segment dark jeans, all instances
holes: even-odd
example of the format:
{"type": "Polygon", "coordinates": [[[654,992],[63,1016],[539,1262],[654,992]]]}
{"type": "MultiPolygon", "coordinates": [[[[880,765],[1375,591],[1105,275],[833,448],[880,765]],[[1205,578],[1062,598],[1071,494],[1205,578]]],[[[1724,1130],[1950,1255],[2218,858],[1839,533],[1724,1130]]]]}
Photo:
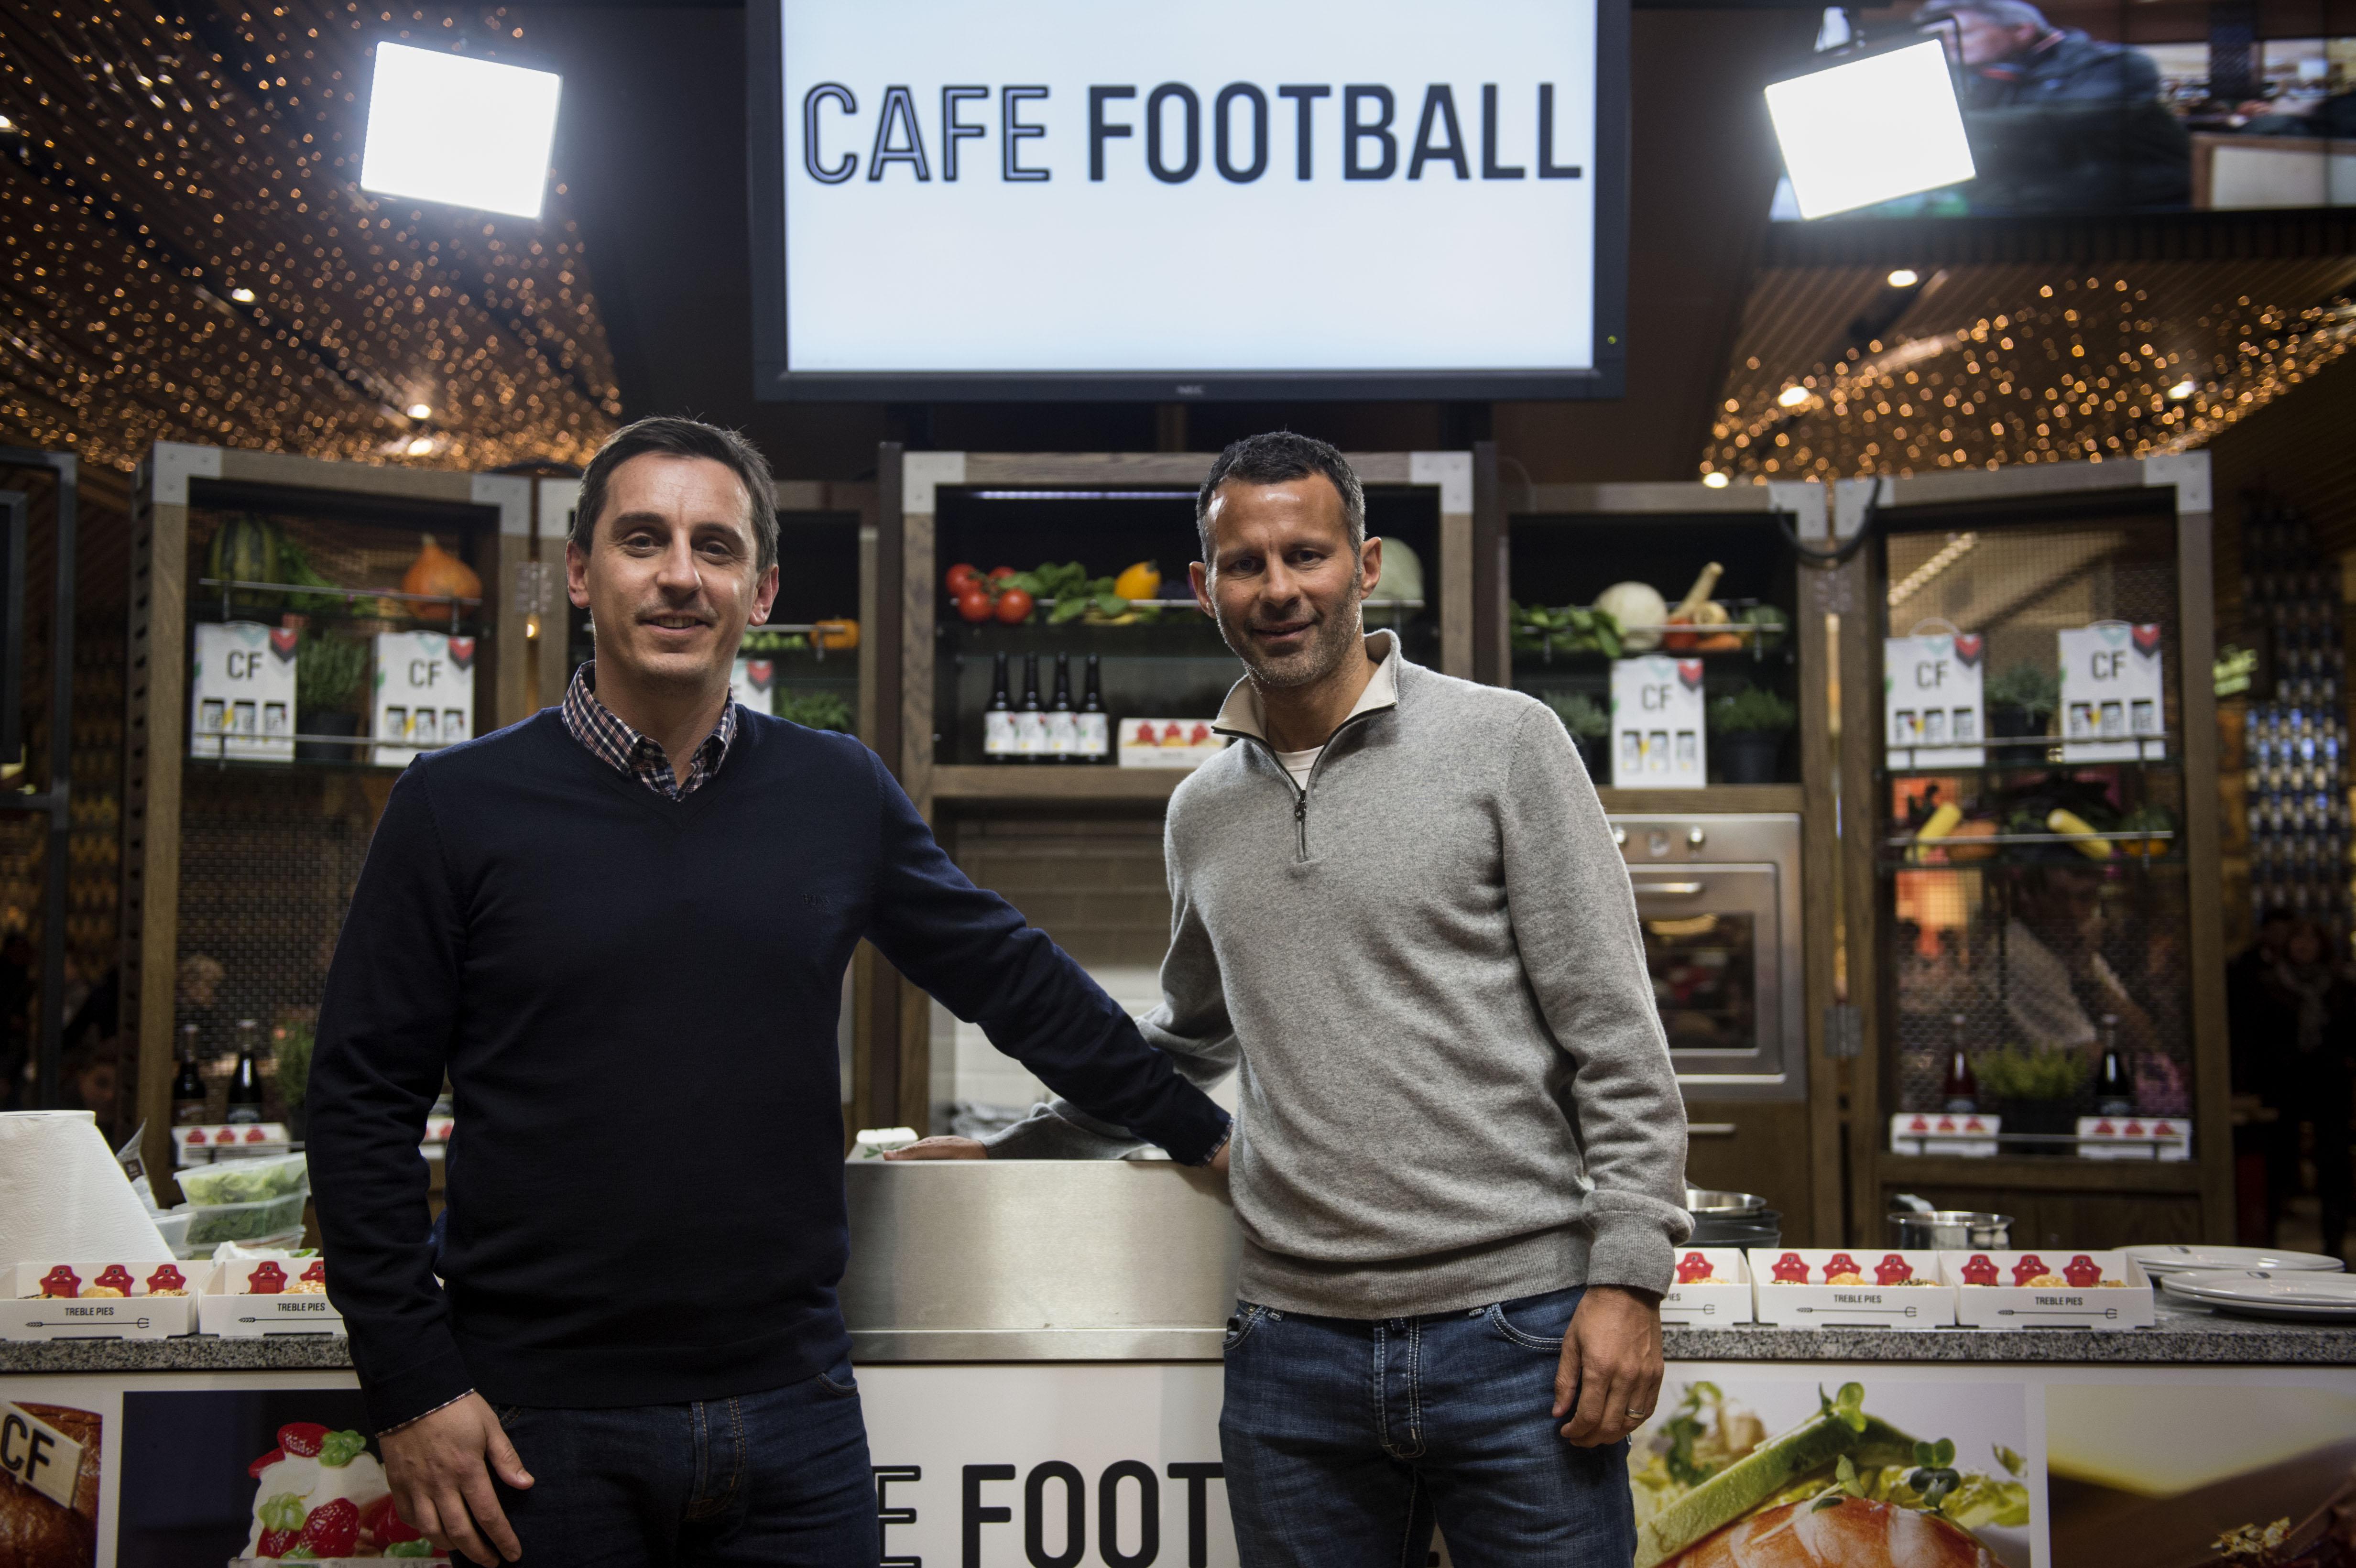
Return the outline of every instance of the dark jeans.
{"type": "Polygon", "coordinates": [[[536,1484],[526,1492],[498,1488],[528,1563],[543,1568],[873,1568],[880,1551],[875,1499],[860,1400],[848,1360],[832,1371],[771,1392],[683,1404],[604,1409],[498,1406],[494,1409],[536,1484]]]}
{"type": "Polygon", "coordinates": [[[1575,1288],[1450,1314],[1376,1321],[1334,1320],[1240,1304],[1227,1333],[1221,1437],[1226,1482],[1243,1568],[1424,1568],[1436,1522],[1460,1568],[1628,1568],[1635,1544],[1625,1442],[1590,1450],[1569,1445],[1550,1413],[1561,1340],[1582,1292],[1575,1288]]]}

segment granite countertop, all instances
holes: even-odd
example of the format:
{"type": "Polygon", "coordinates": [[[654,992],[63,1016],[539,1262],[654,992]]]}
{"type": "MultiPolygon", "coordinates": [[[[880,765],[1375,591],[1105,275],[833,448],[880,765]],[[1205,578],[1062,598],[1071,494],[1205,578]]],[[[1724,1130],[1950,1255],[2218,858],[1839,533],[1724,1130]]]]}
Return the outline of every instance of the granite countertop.
{"type": "MultiPolygon", "coordinates": [[[[2241,1364],[2356,1365],[2356,1328],[2233,1318],[2182,1305],[2162,1295],[2155,1328],[2117,1331],[1836,1328],[1796,1329],[1758,1325],[1713,1329],[1670,1327],[1665,1330],[1665,1352],[1671,1361],[1794,1361],[1874,1363],[2241,1364]]],[[[194,1336],[161,1340],[0,1342],[0,1374],[348,1370],[350,1364],[347,1339],[331,1336],[283,1336],[252,1339],[194,1336]]]]}

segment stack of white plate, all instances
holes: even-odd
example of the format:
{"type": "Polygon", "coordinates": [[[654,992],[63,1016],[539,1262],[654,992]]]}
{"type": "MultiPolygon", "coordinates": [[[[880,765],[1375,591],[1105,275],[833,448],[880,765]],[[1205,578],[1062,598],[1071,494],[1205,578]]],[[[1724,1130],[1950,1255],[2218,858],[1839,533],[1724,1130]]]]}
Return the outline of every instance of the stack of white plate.
{"type": "Polygon", "coordinates": [[[2356,1322],[2356,1275],[2304,1270],[2246,1269],[2184,1272],[2162,1276],[2161,1288],[2169,1295],[2222,1311],[2261,1317],[2356,1322]]]}
{"type": "Polygon", "coordinates": [[[2260,1269],[2279,1272],[2338,1273],[2345,1267],[2341,1260],[2329,1255],[2251,1247],[2200,1244],[2154,1244],[2133,1245],[2123,1250],[2157,1280],[2165,1275],[2204,1271],[2260,1269]]]}

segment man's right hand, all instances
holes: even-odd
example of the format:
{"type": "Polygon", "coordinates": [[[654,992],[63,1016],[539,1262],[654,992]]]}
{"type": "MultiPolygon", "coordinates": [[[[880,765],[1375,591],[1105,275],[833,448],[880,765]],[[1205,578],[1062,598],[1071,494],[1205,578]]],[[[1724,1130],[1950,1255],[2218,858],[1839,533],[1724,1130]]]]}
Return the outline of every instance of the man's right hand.
{"type": "Polygon", "coordinates": [[[473,1393],[380,1438],[388,1483],[401,1518],[444,1552],[456,1551],[483,1568],[521,1559],[521,1548],[498,1501],[491,1481],[492,1474],[513,1489],[529,1489],[534,1483],[487,1401],[473,1393]]]}

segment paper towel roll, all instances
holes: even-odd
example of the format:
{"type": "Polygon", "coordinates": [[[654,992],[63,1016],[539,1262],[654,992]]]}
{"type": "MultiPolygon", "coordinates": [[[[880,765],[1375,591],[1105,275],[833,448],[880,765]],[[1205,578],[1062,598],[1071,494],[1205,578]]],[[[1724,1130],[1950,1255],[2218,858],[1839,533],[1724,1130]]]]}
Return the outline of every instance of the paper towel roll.
{"type": "Polygon", "coordinates": [[[16,1262],[100,1258],[129,1264],[172,1261],[173,1255],[96,1128],[94,1113],[86,1110],[0,1113],[0,1267],[11,1271],[16,1262]]]}

